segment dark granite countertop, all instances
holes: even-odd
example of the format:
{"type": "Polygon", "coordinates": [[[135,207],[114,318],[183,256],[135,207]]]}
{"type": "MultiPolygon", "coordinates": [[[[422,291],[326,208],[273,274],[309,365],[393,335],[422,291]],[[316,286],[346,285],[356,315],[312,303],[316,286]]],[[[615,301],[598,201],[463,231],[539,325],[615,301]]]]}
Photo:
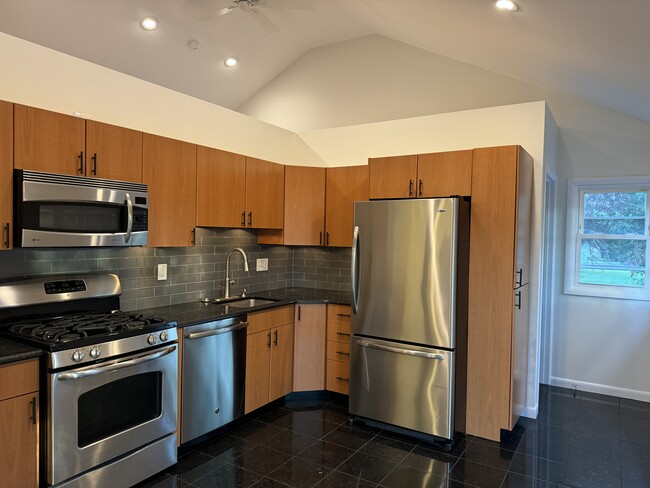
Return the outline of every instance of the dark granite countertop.
{"type": "Polygon", "coordinates": [[[4,364],[12,362],[24,360],[32,358],[39,357],[43,352],[41,349],[4,338],[0,338],[0,364],[4,364]]]}
{"type": "Polygon", "coordinates": [[[261,292],[251,293],[250,297],[268,298],[278,300],[271,304],[259,306],[247,309],[234,309],[223,304],[219,305],[210,303],[205,304],[198,301],[148,309],[138,311],[143,313],[157,315],[169,321],[176,321],[179,327],[187,326],[214,320],[226,318],[283,306],[294,303],[303,303],[307,304],[328,303],[350,305],[352,296],[349,292],[304,288],[280,288],[282,289],[269,290],[261,292]]]}

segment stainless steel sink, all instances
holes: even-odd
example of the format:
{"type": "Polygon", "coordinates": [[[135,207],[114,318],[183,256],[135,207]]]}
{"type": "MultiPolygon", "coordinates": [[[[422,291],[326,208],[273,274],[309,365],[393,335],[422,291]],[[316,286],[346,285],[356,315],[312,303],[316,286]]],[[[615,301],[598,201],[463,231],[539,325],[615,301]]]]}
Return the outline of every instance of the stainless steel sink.
{"type": "Polygon", "coordinates": [[[265,299],[257,298],[246,298],[226,303],[227,307],[240,308],[242,309],[246,308],[250,308],[265,305],[272,304],[278,300],[265,299]]]}

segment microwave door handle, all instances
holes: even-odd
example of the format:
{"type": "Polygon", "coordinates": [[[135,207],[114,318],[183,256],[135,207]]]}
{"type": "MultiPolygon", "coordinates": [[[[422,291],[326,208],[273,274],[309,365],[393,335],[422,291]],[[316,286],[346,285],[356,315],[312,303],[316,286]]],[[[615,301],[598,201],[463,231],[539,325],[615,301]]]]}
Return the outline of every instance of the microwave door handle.
{"type": "Polygon", "coordinates": [[[132,234],[133,224],[133,206],[130,194],[126,192],[125,196],[125,200],[127,208],[127,227],[126,234],[124,238],[124,243],[128,243],[130,239],[132,234]]]}
{"type": "Polygon", "coordinates": [[[138,356],[130,359],[114,361],[104,366],[89,368],[71,372],[60,373],[56,376],[59,381],[81,379],[87,377],[115,371],[134,366],[153,360],[166,356],[176,350],[177,346],[175,345],[157,352],[138,356]]]}

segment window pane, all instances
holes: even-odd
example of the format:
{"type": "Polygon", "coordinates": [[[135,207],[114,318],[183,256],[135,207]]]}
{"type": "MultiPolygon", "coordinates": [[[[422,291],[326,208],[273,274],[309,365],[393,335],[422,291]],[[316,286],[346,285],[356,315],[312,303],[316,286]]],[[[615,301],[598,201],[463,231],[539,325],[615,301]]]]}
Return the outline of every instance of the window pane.
{"type": "Polygon", "coordinates": [[[640,287],[645,287],[646,241],[642,240],[609,239],[605,240],[595,239],[582,239],[580,251],[580,283],[640,287]]]}
{"type": "Polygon", "coordinates": [[[647,195],[645,191],[637,192],[585,192],[583,205],[584,211],[584,234],[628,234],[641,235],[645,234],[646,201],[647,195]]]}

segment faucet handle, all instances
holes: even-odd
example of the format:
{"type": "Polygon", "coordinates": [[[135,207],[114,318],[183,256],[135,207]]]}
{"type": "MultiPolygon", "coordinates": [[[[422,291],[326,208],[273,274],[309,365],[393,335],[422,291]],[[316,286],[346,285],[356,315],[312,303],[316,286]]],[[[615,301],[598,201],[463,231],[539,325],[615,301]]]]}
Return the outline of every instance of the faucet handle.
{"type": "Polygon", "coordinates": [[[243,288],[241,295],[242,299],[244,297],[246,297],[247,289],[245,288],[243,288]]]}

